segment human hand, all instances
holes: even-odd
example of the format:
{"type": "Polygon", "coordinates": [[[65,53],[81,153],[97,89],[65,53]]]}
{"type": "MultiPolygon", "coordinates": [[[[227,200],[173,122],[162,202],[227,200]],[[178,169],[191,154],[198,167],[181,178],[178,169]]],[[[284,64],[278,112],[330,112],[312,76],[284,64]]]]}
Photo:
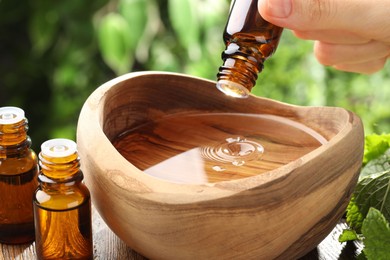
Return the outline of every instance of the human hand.
{"type": "Polygon", "coordinates": [[[390,0],[378,0],[374,1],[360,0],[259,0],[258,5],[259,11],[263,18],[273,24],[293,30],[294,34],[301,39],[315,40],[314,49],[314,53],[319,62],[324,65],[331,66],[337,69],[345,71],[369,74],[379,71],[385,66],[387,60],[390,56],[390,23],[389,14],[390,0]]]}

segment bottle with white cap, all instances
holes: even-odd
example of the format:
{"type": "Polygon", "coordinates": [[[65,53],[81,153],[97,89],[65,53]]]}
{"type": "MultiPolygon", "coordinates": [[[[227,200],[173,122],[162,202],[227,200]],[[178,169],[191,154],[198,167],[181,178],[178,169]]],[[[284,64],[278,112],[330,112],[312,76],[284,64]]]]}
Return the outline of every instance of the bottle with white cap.
{"type": "Polygon", "coordinates": [[[28,122],[22,109],[15,107],[1,107],[0,110],[0,243],[13,244],[18,244],[32,242],[34,239],[34,226],[32,200],[34,192],[38,185],[37,181],[38,167],[38,163],[37,156],[31,148],[31,140],[27,134],[28,126],[28,122]]]}
{"type": "Polygon", "coordinates": [[[39,159],[40,171],[38,177],[39,187],[36,191],[33,202],[34,206],[36,245],[37,259],[93,259],[93,249],[91,215],[91,204],[90,193],[83,181],[83,174],[80,168],[80,160],[78,155],[76,143],[74,141],[66,139],[51,139],[42,144],[39,159]]]}

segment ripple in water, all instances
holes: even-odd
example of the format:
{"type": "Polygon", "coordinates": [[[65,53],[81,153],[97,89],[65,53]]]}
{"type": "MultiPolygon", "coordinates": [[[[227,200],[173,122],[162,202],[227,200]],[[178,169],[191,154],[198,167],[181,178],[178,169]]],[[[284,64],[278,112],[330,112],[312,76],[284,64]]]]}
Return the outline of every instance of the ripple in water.
{"type": "MultiPolygon", "coordinates": [[[[243,166],[247,162],[257,160],[261,157],[264,152],[263,146],[257,142],[247,139],[243,137],[237,137],[235,138],[228,138],[223,142],[215,146],[211,147],[202,147],[202,155],[205,159],[216,162],[224,164],[231,164],[235,166],[243,166]]],[[[224,171],[226,169],[220,165],[213,166],[213,170],[220,172],[224,171]]]]}
{"type": "Polygon", "coordinates": [[[113,143],[117,150],[130,162],[146,174],[164,180],[177,183],[201,184],[235,180],[250,177],[271,171],[289,163],[312,151],[327,142],[325,138],[306,126],[292,120],[271,115],[262,115],[227,113],[200,113],[202,114],[178,115],[173,115],[130,129],[119,136],[113,143]]]}

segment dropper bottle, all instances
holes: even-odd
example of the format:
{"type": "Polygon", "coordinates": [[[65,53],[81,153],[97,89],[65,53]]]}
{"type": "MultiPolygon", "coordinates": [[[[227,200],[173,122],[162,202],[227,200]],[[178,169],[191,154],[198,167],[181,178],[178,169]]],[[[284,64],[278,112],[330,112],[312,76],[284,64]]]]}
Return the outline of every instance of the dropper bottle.
{"type": "Polygon", "coordinates": [[[13,244],[18,244],[32,242],[34,239],[34,226],[32,200],[34,192],[38,185],[37,179],[38,171],[38,163],[37,156],[31,148],[31,140],[27,134],[28,128],[28,122],[22,109],[15,107],[1,107],[0,110],[0,243],[13,244]]]}
{"type": "Polygon", "coordinates": [[[42,144],[39,156],[40,163],[39,186],[35,194],[33,203],[34,207],[37,259],[41,260],[54,259],[93,259],[93,248],[91,214],[91,201],[90,192],[83,182],[83,174],[80,168],[80,161],[77,150],[76,143],[68,139],[51,139],[42,144]]]}
{"type": "Polygon", "coordinates": [[[234,97],[243,98],[247,97],[255,84],[259,73],[263,70],[264,61],[274,53],[278,45],[283,28],[277,26],[270,23],[263,19],[258,11],[258,0],[233,0],[230,11],[229,17],[223,34],[223,38],[226,48],[222,55],[223,64],[219,69],[217,84],[217,88],[226,94],[234,97]]]}

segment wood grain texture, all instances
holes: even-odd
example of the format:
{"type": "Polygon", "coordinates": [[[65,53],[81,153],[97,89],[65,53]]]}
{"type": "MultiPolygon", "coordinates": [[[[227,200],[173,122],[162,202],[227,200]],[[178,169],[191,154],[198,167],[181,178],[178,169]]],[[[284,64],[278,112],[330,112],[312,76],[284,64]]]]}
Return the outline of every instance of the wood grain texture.
{"type": "Polygon", "coordinates": [[[363,151],[363,129],[359,118],[352,113],[341,108],[321,107],[299,107],[253,96],[246,99],[228,98],[215,88],[215,82],[172,73],[142,72],[128,74],[113,80],[98,88],[86,101],[80,115],[77,137],[83,170],[92,193],[94,203],[102,217],[111,229],[129,246],[146,257],[156,259],[191,259],[198,258],[239,259],[287,259],[298,258],[306,254],[318,245],[335,226],[343,214],[358,177],[363,151]],[[287,164],[263,174],[237,180],[198,185],[184,185],[163,181],[146,175],[120,155],[110,141],[128,129],[172,114],[192,112],[246,113],[274,115],[283,117],[308,126],[328,141],[318,148],[287,164]]]}
{"type": "MultiPolygon", "coordinates": [[[[130,248],[111,231],[101,218],[96,210],[93,210],[93,228],[94,250],[94,259],[99,260],[147,260],[147,258],[139,254],[130,248]]],[[[358,243],[338,243],[338,237],[347,226],[343,221],[340,221],[332,231],[318,246],[299,260],[345,260],[356,259],[356,257],[362,250],[362,245],[358,243]]],[[[0,260],[32,260],[36,259],[34,243],[26,245],[8,245],[0,244],[0,260]]]]}

